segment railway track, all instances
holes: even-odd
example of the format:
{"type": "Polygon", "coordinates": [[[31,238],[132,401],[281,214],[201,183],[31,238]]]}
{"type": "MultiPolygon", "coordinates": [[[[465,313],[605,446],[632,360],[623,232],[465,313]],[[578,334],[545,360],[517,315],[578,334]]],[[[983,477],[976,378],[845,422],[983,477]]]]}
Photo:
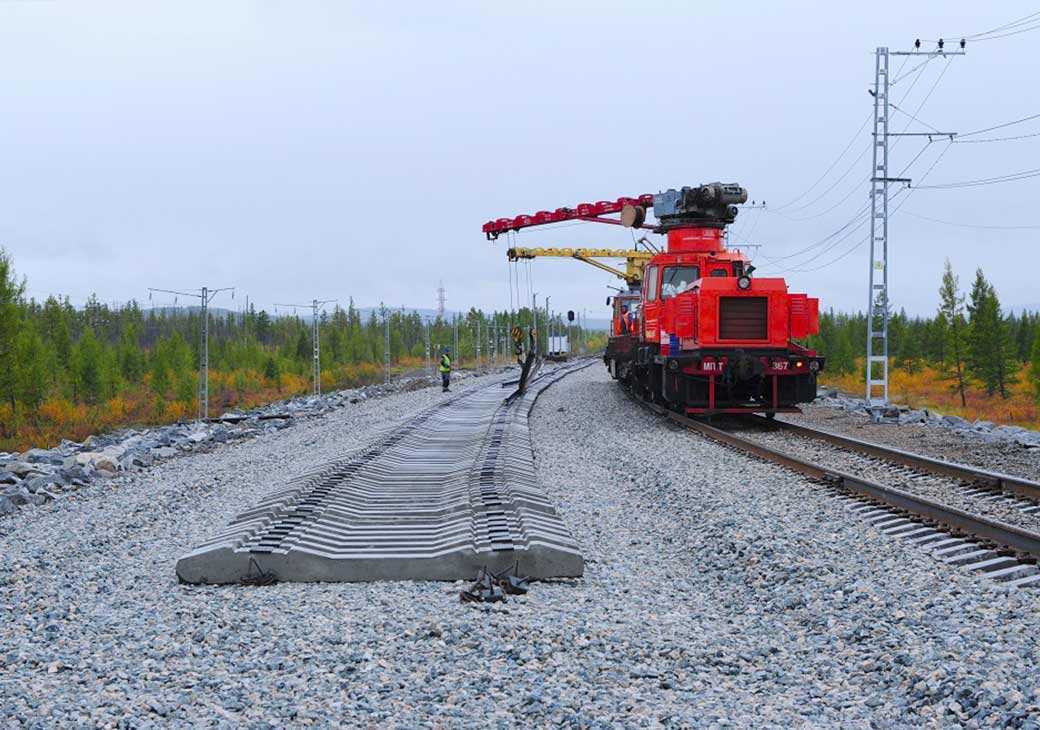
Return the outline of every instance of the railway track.
{"type": "Polygon", "coordinates": [[[292,581],[449,580],[471,578],[482,566],[497,572],[516,566],[525,576],[540,578],[582,575],[583,564],[579,549],[537,481],[527,417],[540,393],[561,378],[593,363],[579,362],[543,369],[530,379],[524,392],[507,395],[502,382],[456,394],[379,436],[367,448],[305,472],[236,516],[226,529],[178,560],[176,571],[182,583],[217,583],[292,581]]]}
{"type": "Polygon", "coordinates": [[[937,559],[1015,587],[1040,587],[1040,572],[1036,564],[1040,556],[1040,482],[944,461],[787,422],[756,418],[738,420],[744,430],[724,429],[681,415],[629,393],[636,401],[677,424],[726,445],[800,473],[826,485],[844,505],[885,534],[905,539],[931,553],[937,559]]]}

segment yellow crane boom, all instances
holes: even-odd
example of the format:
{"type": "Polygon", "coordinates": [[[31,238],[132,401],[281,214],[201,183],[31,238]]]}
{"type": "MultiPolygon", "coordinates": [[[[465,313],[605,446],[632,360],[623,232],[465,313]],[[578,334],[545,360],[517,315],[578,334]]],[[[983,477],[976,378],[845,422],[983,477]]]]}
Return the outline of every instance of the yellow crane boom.
{"type": "Polygon", "coordinates": [[[585,248],[517,248],[507,249],[507,256],[510,261],[543,257],[573,258],[596,267],[626,281],[630,285],[641,285],[644,265],[652,258],[652,253],[631,249],[585,248]],[[597,259],[625,259],[625,271],[621,270],[597,260],[597,259]]]}

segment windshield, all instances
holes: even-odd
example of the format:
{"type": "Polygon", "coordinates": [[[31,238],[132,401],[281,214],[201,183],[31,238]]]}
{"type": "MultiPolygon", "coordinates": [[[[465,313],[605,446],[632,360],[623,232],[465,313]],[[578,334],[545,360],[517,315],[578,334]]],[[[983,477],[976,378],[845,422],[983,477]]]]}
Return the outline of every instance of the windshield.
{"type": "Polygon", "coordinates": [[[700,278],[699,268],[695,266],[675,266],[665,268],[662,278],[662,299],[666,300],[690,289],[695,281],[700,278]]]}

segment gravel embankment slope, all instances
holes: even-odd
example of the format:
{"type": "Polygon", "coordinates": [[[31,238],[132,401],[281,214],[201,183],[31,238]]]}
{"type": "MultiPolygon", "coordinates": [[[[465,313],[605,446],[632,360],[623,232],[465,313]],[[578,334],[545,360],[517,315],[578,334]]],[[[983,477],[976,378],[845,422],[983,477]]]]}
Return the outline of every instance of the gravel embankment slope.
{"type": "Polygon", "coordinates": [[[540,475],[588,559],[584,579],[536,584],[529,595],[495,606],[459,605],[456,585],[440,583],[282,584],[264,588],[179,586],[172,571],[175,560],[277,481],[298,472],[308,459],[326,459],[367,441],[372,431],[441,397],[431,390],[389,396],[247,443],[164,463],[136,483],[84,489],[75,501],[57,501],[0,530],[0,724],[106,724],[129,718],[134,726],[228,724],[262,727],[291,723],[432,725],[594,723],[708,725],[724,719],[737,724],[890,725],[951,724],[970,717],[987,725],[1020,722],[1037,709],[1037,599],[943,567],[898,541],[882,538],[789,473],[714,446],[631,404],[596,366],[561,381],[540,397],[532,419],[540,475]]]}

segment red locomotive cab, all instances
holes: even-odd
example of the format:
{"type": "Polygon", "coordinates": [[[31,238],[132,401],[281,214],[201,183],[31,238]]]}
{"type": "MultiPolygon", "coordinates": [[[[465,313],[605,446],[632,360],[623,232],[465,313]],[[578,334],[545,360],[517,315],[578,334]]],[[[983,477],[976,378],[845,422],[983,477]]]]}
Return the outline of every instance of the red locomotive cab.
{"type": "Polygon", "coordinates": [[[668,238],[663,250],[649,243],[642,250],[560,249],[561,253],[597,266],[625,280],[630,287],[613,298],[611,333],[603,358],[612,375],[645,398],[687,414],[701,414],[797,411],[797,405],[816,398],[816,376],[825,360],[803,342],[819,331],[819,302],[805,294],[788,292],[787,282],[781,277],[753,277],[754,267],[743,253],[726,248],[725,228],[736,220],[739,205],[747,202],[747,191],[738,184],[715,183],[580,205],[524,216],[488,221],[482,229],[490,240],[505,232],[550,221],[577,219],[651,230],[668,238]],[[623,272],[592,261],[593,257],[625,257],[628,266],[623,272]],[[650,223],[646,216],[651,207],[657,222],[650,223]],[[605,217],[620,213],[620,220],[605,217]]]}
{"type": "Polygon", "coordinates": [[[744,279],[745,286],[741,287],[741,278],[719,278],[700,279],[688,294],[684,294],[667,304],[661,324],[679,339],[682,351],[714,347],[740,347],[746,350],[787,348],[792,340],[799,340],[818,333],[818,300],[803,294],[790,294],[783,278],[744,279]]]}

